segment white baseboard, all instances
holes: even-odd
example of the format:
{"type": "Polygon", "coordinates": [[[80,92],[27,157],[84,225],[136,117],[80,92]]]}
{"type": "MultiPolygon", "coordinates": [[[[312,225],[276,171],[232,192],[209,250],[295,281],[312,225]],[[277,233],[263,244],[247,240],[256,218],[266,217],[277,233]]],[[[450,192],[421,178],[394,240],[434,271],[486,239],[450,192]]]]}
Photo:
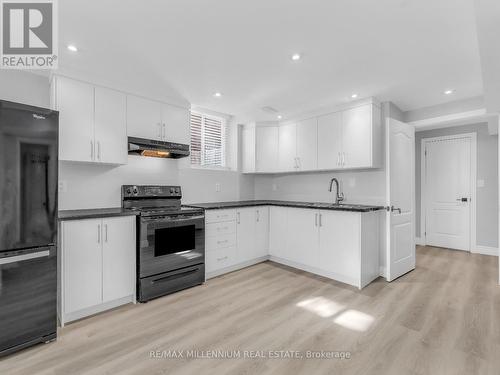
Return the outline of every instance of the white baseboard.
{"type": "Polygon", "coordinates": [[[425,246],[425,241],[420,237],[416,237],[415,240],[416,240],[416,244],[421,246],[425,246]]]}
{"type": "Polygon", "coordinates": [[[485,255],[498,256],[499,254],[498,248],[486,246],[476,245],[474,249],[472,249],[471,253],[475,253],[485,255]]]}

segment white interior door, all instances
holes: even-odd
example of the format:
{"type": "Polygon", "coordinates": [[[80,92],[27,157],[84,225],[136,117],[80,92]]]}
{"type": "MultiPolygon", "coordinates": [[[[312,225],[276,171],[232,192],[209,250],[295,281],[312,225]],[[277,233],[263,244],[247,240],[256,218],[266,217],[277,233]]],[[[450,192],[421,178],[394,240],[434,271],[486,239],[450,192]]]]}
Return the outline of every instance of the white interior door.
{"type": "Polygon", "coordinates": [[[391,281],[415,268],[415,132],[414,127],[393,119],[389,119],[386,131],[387,197],[386,202],[388,207],[393,207],[386,213],[387,243],[387,280],[391,281]]]}
{"type": "Polygon", "coordinates": [[[468,135],[463,137],[431,139],[426,141],[425,149],[425,240],[427,245],[470,251],[470,243],[471,211],[470,207],[471,197],[471,139],[468,135]]]}

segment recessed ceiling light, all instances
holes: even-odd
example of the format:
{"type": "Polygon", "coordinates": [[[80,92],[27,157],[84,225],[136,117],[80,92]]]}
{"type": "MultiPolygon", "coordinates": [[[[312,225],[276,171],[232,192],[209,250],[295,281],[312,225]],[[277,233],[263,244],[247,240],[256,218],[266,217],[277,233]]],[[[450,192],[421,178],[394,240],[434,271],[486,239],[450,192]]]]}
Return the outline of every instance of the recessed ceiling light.
{"type": "Polygon", "coordinates": [[[221,97],[222,95],[223,94],[219,92],[215,92],[213,96],[216,97],[221,97]]]}
{"type": "Polygon", "coordinates": [[[351,97],[353,99],[357,98],[358,96],[358,94],[352,94],[351,97]]]}
{"type": "Polygon", "coordinates": [[[283,119],[282,118],[282,115],[278,115],[277,118],[279,120],[283,119]]]}
{"type": "Polygon", "coordinates": [[[451,89],[448,89],[444,91],[445,96],[446,95],[449,95],[453,93],[455,91],[451,89]]]}
{"type": "Polygon", "coordinates": [[[292,55],[291,58],[293,61],[297,61],[301,59],[301,55],[298,53],[296,53],[292,55]]]}
{"type": "Polygon", "coordinates": [[[78,48],[74,45],[69,45],[68,44],[67,49],[73,52],[77,52],[78,50],[78,48]]]}

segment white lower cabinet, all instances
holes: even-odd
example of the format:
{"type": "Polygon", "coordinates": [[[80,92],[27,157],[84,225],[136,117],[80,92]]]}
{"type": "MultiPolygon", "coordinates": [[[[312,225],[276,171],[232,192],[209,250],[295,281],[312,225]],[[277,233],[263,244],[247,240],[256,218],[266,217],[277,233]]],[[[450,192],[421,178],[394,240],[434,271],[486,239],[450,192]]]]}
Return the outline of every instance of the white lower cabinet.
{"type": "Polygon", "coordinates": [[[286,240],[287,232],[288,220],[288,216],[287,212],[288,208],[284,207],[276,206],[271,206],[269,218],[270,222],[269,245],[269,255],[277,257],[284,258],[287,252],[286,240]]]}
{"type": "Polygon", "coordinates": [[[318,211],[310,209],[288,208],[288,216],[286,237],[281,240],[286,240],[286,251],[285,256],[288,260],[309,266],[313,266],[317,264],[318,248],[318,211]]]}
{"type": "Polygon", "coordinates": [[[136,260],[135,217],[131,216],[63,221],[61,225],[61,242],[60,255],[61,263],[60,274],[59,319],[62,324],[135,300],[136,260]]]}
{"type": "Polygon", "coordinates": [[[212,277],[244,267],[259,261],[265,260],[268,254],[269,236],[269,208],[265,206],[258,206],[224,210],[210,210],[206,212],[206,272],[207,278],[212,277]]]}

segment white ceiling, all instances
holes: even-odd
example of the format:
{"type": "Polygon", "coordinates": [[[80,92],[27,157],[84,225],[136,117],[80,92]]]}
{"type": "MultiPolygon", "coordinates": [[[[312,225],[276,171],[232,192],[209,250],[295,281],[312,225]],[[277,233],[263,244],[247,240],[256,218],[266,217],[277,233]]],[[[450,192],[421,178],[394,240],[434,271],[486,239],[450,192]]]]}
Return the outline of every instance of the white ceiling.
{"type": "Polygon", "coordinates": [[[146,1],[130,0],[59,0],[60,24],[60,66],[63,70],[110,81],[125,82],[130,91],[136,88],[139,92],[160,92],[167,96],[179,96],[196,105],[254,120],[274,120],[276,116],[262,111],[262,106],[272,106],[288,117],[303,111],[347,101],[353,92],[361,97],[376,96],[379,100],[391,100],[404,111],[482,94],[481,70],[474,19],[473,0],[150,0],[146,1]],[[304,55],[300,62],[292,62],[289,57],[297,51],[304,55]],[[81,50],[72,54],[65,48],[68,43],[74,43],[81,50]],[[442,95],[448,87],[457,91],[451,96],[442,95]],[[212,96],[217,90],[224,94],[220,99],[212,96]]]}

